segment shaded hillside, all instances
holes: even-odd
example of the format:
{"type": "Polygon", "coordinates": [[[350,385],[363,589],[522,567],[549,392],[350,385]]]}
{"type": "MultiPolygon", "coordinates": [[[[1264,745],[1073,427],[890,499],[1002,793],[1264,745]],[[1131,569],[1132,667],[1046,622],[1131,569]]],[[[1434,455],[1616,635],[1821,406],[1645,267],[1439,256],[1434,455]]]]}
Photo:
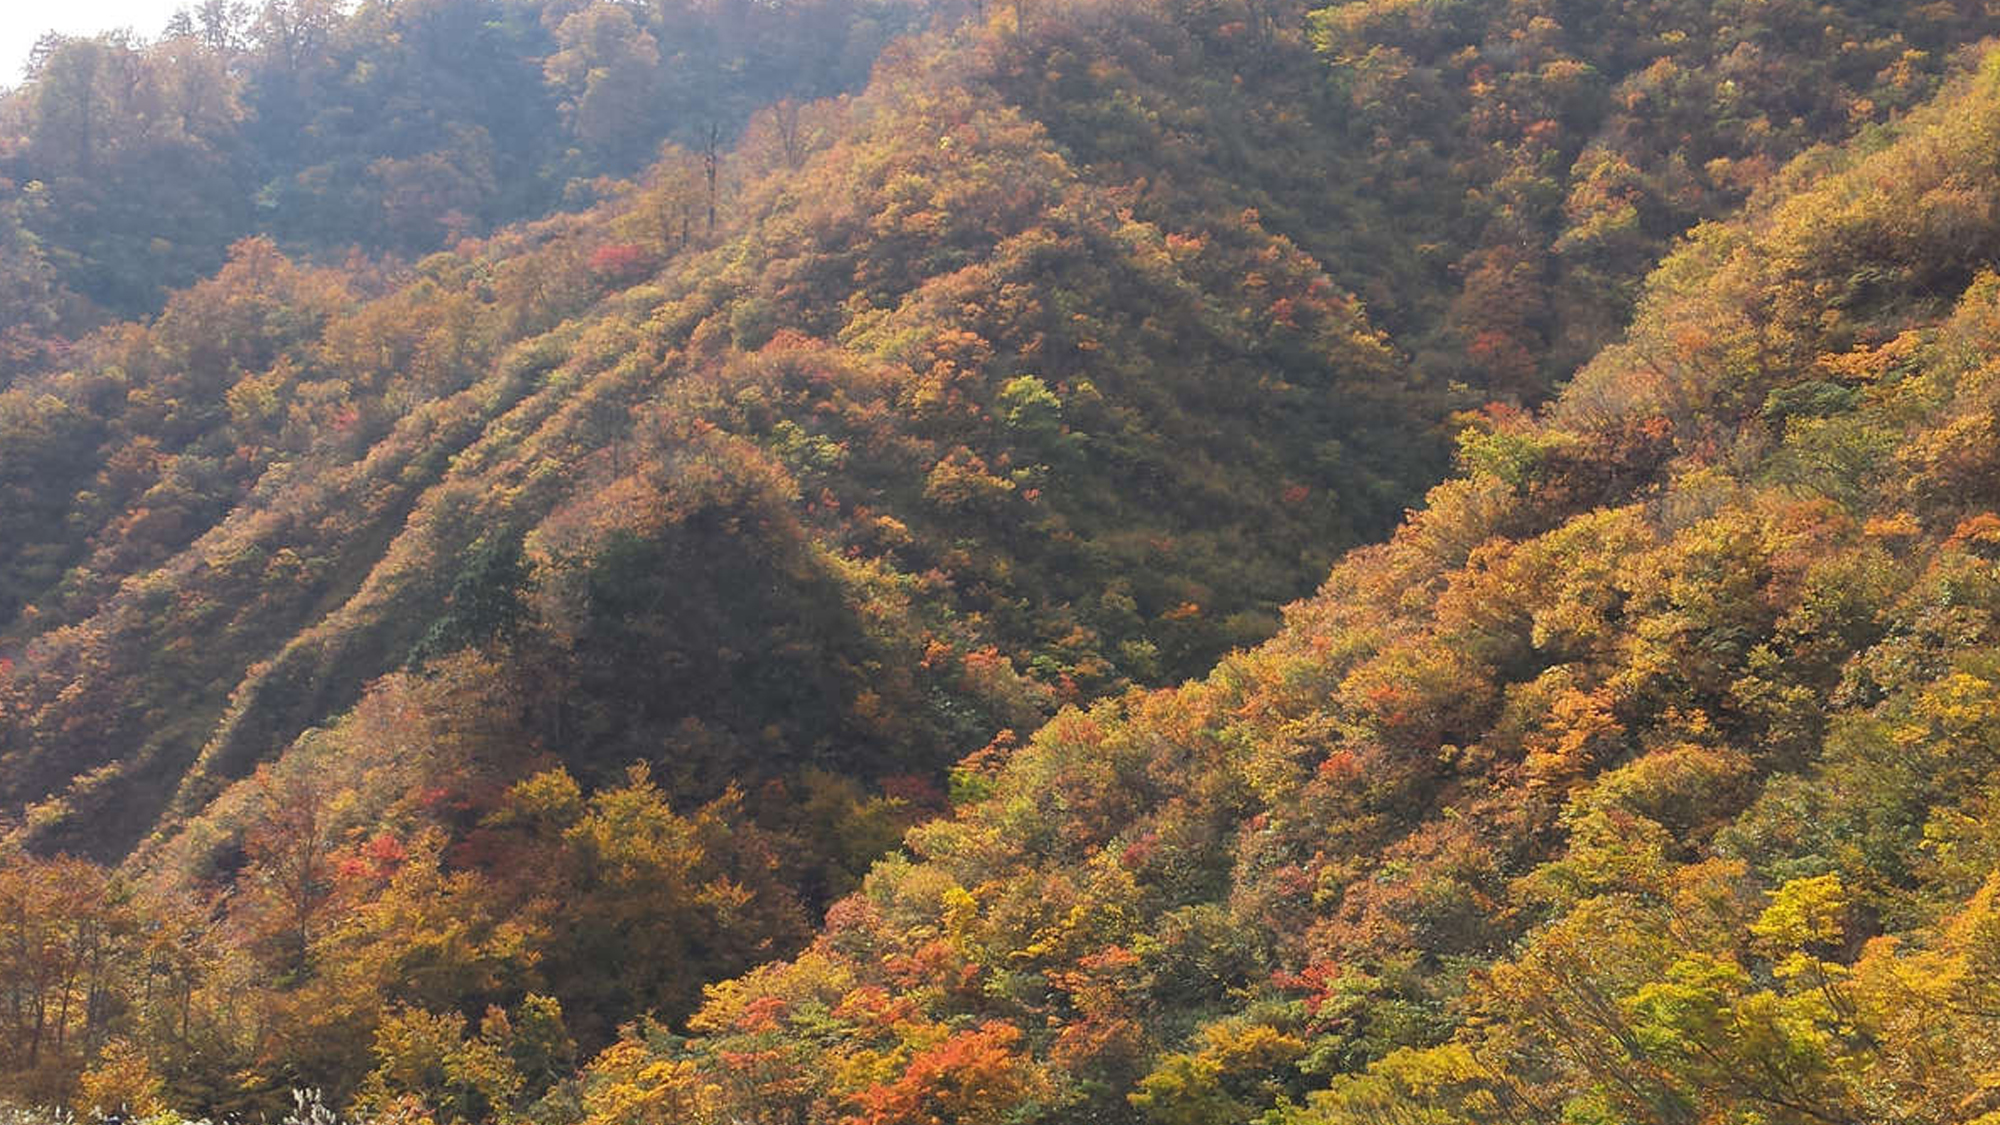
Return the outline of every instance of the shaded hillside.
{"type": "Polygon", "coordinates": [[[241,4],[192,4],[147,42],[114,36],[51,39],[39,47],[24,85],[0,101],[0,262],[0,382],[105,319],[153,315],[169,289],[187,286],[221,267],[230,244],[254,233],[338,262],[351,250],[418,256],[517,221],[588,203],[598,177],[630,175],[659,159],[663,140],[701,151],[732,142],[755,111],[783,99],[820,99],[862,86],[875,56],[894,36],[924,26],[931,12],[915,4],[849,2],[625,4],[588,0],[270,0],[241,4]]]}

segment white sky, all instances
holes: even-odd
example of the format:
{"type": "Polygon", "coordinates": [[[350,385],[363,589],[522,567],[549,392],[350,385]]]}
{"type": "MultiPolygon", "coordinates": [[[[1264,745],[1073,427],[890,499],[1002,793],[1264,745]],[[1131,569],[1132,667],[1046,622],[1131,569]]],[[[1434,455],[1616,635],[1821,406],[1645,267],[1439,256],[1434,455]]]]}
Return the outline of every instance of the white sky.
{"type": "Polygon", "coordinates": [[[183,6],[192,6],[189,0],[0,0],[0,88],[19,84],[30,49],[44,32],[53,30],[72,35],[87,35],[127,27],[144,39],[156,38],[174,12],[183,6]]]}

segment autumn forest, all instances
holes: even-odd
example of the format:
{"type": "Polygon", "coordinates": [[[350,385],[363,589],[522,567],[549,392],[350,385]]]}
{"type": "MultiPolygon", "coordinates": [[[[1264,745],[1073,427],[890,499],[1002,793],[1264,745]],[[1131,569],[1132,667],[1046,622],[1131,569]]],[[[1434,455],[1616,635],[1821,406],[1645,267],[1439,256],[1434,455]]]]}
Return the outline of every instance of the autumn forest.
{"type": "Polygon", "coordinates": [[[1980,0],[492,0],[198,0],[160,29],[44,39],[0,106],[0,1121],[407,1125],[2000,1125],[2000,4],[1980,0]]]}

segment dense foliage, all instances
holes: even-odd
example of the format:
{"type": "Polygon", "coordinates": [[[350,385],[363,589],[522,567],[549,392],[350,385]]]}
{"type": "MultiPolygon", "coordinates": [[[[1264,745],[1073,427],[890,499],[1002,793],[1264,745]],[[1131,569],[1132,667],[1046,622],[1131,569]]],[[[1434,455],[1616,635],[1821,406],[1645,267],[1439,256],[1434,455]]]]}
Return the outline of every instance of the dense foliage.
{"type": "MultiPolygon", "coordinates": [[[[1423,433],[1444,408],[1405,380],[1392,350],[1311,256],[1263,225],[1223,168],[1142,197],[1118,170],[1075,164],[998,91],[1027,46],[1016,35],[976,28],[885,59],[865,97],[763,113],[711,185],[701,159],[673,155],[593,208],[429,256],[411,270],[303,266],[256,239],[149,323],[107,329],[79,344],[63,369],[21,378],[0,399],[10,502],[1,516],[11,661],[0,681],[0,780],[33,849],[131,857],[125,870],[215,927],[185,941],[215,962],[190,976],[162,1067],[178,1097],[214,1107],[266,1106],[303,1082],[345,1099],[359,1091],[371,1038],[402,1004],[443,1011],[546,995],[591,1049],[636,1012],[687,1013],[700,986],[790,949],[908,825],[944,808],[947,766],[984,746],[997,755],[1061,703],[1192,674],[1275,627],[1275,611],[1360,536],[1386,525],[1433,464],[1423,433]],[[509,812],[522,784],[568,778],[578,811],[626,792],[663,825],[647,872],[606,875],[574,847],[619,836],[570,814],[509,812]],[[479,967],[442,973],[431,992],[402,989],[413,927],[476,909],[507,926],[465,939],[479,967]],[[661,954],[662,933],[688,945],[669,969],[622,977],[607,967],[661,954]],[[369,971],[346,925],[364,914],[390,929],[369,971]],[[419,906],[394,907],[407,854],[430,857],[419,906]],[[619,913],[672,887],[677,904],[649,923],[619,913]]],[[[104,986],[61,1051],[17,1057],[25,1090],[62,1091],[113,1030],[157,1048],[141,1010],[155,982],[144,974],[104,986]]],[[[107,962],[138,973],[138,946],[117,945],[107,962]]]]}
{"type": "Polygon", "coordinates": [[[580,1096],[586,1120],[642,1120],[628,1106],[670,1104],[680,1120],[1060,1120],[1344,1122],[1971,1122],[1993,1114],[1995,906],[1995,573],[1994,356],[2000,349],[1998,66],[1990,66],[1883,144],[1790,169],[1782,191],[1736,224],[1701,228],[1654,276],[1627,339],[1592,363],[1544,421],[1496,411],[1462,437],[1462,472],[1387,544],[1351,554],[1269,645],[1228,659],[1204,682],[1067,711],[986,778],[991,797],[910,834],[911,857],[881,864],[802,956],[712,989],[685,1042],[638,1025],[587,1069],[580,1096]]]}
{"type": "Polygon", "coordinates": [[[1265,1],[938,8],[273,1],[258,16],[210,3],[153,44],[54,41],[4,112],[0,303],[0,800],[21,819],[0,845],[0,1096],[24,1103],[269,1115],[321,1105],[408,1122],[1472,1122],[1970,1122],[1992,1112],[1995,847],[1990,817],[2000,329],[2000,73],[1969,46],[2000,19],[1979,6],[1363,0],[1308,12],[1265,1]],[[934,28],[873,51],[921,16],[934,28]]]}
{"type": "Polygon", "coordinates": [[[881,46],[925,17],[918,5],[866,0],[629,4],[603,0],[265,0],[258,4],[204,0],[184,8],[154,39],[49,37],[37,49],[26,84],[0,100],[0,230],[14,231],[0,250],[0,317],[21,340],[0,354],[0,382],[20,367],[13,355],[27,338],[60,342],[104,317],[154,313],[168,288],[186,286],[220,268],[233,241],[258,232],[337,261],[348,249],[419,255],[591,194],[598,177],[627,175],[656,161],[663,140],[713,153],[760,108],[784,99],[818,99],[860,86],[881,46]]]}

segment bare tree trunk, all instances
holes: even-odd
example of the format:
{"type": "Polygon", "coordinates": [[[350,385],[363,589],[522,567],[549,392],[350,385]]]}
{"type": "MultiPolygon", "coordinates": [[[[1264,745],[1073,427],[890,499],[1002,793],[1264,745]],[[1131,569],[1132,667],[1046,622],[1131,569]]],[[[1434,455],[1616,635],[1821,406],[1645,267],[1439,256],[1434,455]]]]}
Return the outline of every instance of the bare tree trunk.
{"type": "Polygon", "coordinates": [[[707,190],[707,229],[709,236],[714,234],[717,222],[717,201],[719,158],[719,126],[712,123],[709,128],[703,156],[707,190]]]}

